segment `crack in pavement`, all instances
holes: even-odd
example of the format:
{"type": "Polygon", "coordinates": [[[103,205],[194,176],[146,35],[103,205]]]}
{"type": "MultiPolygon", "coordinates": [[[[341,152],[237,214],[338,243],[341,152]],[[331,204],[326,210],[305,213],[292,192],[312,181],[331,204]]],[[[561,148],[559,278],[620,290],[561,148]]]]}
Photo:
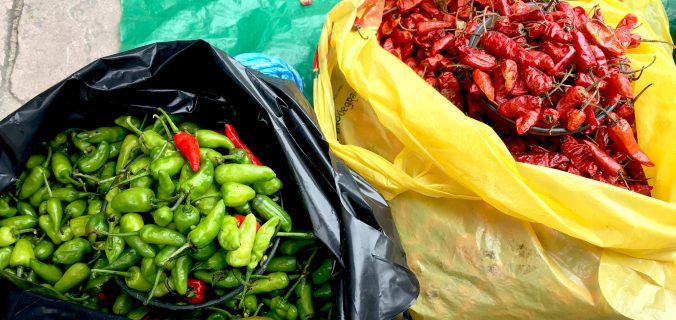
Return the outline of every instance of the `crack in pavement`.
{"type": "Polygon", "coordinates": [[[24,0],[13,0],[12,6],[10,10],[8,30],[8,36],[5,41],[3,50],[5,50],[6,54],[4,62],[4,66],[2,70],[0,70],[3,74],[2,81],[0,84],[0,89],[3,89],[6,93],[20,103],[21,100],[12,93],[10,89],[11,79],[10,80],[14,67],[16,58],[18,55],[18,32],[20,20],[24,4],[24,0]]]}

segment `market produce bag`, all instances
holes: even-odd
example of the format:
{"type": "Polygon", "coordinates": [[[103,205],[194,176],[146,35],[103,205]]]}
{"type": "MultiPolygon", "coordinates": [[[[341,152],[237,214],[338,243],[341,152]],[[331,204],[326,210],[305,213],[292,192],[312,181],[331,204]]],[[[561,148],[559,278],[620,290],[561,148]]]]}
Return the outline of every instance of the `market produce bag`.
{"type": "MultiPolygon", "coordinates": [[[[70,127],[93,128],[124,113],[150,111],[161,106],[174,115],[188,115],[198,123],[213,124],[214,128],[222,128],[225,119],[237,128],[240,136],[264,163],[274,169],[285,183],[282,193],[285,209],[293,215],[300,229],[313,230],[325,249],[336,258],[340,266],[334,276],[336,287],[335,301],[340,319],[389,319],[405,311],[414,301],[418,293],[418,281],[408,268],[385,200],[370,186],[336,159],[331,159],[322,135],[306,112],[310,107],[293,82],[269,77],[242,66],[223,52],[200,40],[158,43],[97,60],[36,97],[0,122],[0,191],[15,181],[35,143],[70,127]]],[[[45,319],[116,318],[56,299],[53,291],[21,281],[0,271],[0,284],[9,289],[0,291],[0,319],[45,319]]],[[[163,315],[185,317],[178,312],[163,315]]]]}
{"type": "MultiPolygon", "coordinates": [[[[419,319],[595,319],[627,317],[637,319],[676,319],[676,151],[676,96],[673,92],[676,74],[669,46],[645,42],[628,52],[634,68],[656,61],[635,84],[637,89],[655,83],[637,102],[636,111],[639,144],[656,165],[645,169],[653,187],[652,198],[589,179],[547,168],[515,162],[504,144],[492,128],[467,116],[422,79],[409,67],[380,47],[376,35],[381,19],[384,1],[343,0],[330,12],[318,45],[318,68],[315,83],[315,110],[319,125],[333,152],[379,190],[389,202],[411,267],[420,281],[421,293],[411,313],[419,319]]],[[[612,25],[631,10],[618,0],[570,2],[587,10],[599,3],[608,23],[612,25]]],[[[665,25],[666,18],[663,9],[638,11],[640,26],[637,30],[644,39],[659,39],[651,25],[665,25]]],[[[659,0],[643,1],[634,8],[661,8],[659,0]]]]}

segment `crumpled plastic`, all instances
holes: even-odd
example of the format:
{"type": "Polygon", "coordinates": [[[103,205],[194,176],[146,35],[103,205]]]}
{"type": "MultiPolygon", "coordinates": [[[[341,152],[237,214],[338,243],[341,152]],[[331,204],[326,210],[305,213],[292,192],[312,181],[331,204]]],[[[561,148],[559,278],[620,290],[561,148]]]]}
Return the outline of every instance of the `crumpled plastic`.
{"type": "Polygon", "coordinates": [[[287,80],[292,80],[302,92],[304,87],[302,79],[296,70],[285,61],[280,58],[259,53],[243,53],[234,57],[234,59],[244,66],[255,70],[269,76],[287,80]]]}
{"type": "MultiPolygon", "coordinates": [[[[320,126],[333,152],[388,198],[411,267],[421,282],[421,295],[412,309],[415,318],[436,319],[595,319],[628,317],[635,319],[676,319],[676,151],[676,96],[672,87],[676,80],[676,69],[668,45],[645,43],[628,51],[634,69],[657,60],[634,85],[635,90],[654,84],[636,104],[637,129],[640,145],[656,165],[645,170],[654,188],[652,198],[556,170],[515,162],[493,129],[466,116],[403,63],[380,47],[375,36],[382,14],[384,0],[343,0],[330,12],[318,46],[319,73],[315,80],[315,110],[320,126]],[[356,17],[363,23],[359,33],[352,27],[356,17]]],[[[669,39],[664,11],[659,0],[630,2],[642,25],[636,30],[645,39],[669,39]]],[[[588,10],[595,4],[600,4],[607,22],[613,25],[632,9],[617,0],[593,1],[572,1],[588,10]]]]}

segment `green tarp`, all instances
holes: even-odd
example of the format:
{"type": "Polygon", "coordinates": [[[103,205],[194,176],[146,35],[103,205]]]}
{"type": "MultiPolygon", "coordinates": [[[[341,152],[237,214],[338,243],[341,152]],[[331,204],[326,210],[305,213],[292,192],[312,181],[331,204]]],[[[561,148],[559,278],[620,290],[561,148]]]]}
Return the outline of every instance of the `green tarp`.
{"type": "Polygon", "coordinates": [[[122,0],[122,14],[120,24],[121,51],[128,50],[142,45],[160,41],[203,39],[234,56],[241,53],[252,52],[264,53],[282,58],[297,70],[303,78],[306,98],[312,99],[312,63],[316,46],[326,15],[339,0],[315,0],[311,6],[302,6],[298,0],[162,0],[122,0]]]}

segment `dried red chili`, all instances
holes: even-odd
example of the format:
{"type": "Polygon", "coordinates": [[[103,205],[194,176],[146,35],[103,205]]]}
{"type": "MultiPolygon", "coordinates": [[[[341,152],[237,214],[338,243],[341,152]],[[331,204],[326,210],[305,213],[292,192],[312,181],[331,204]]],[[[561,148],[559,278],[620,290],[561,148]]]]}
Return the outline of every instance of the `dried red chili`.
{"type": "Polygon", "coordinates": [[[541,95],[551,90],[553,86],[553,82],[551,78],[544,73],[538,69],[530,66],[519,66],[519,73],[528,87],[531,93],[537,96],[541,95]]]}
{"type": "Polygon", "coordinates": [[[551,127],[559,123],[560,113],[556,110],[552,108],[547,108],[542,110],[541,116],[541,120],[545,127],[551,127]]]}
{"type": "Polygon", "coordinates": [[[398,0],[397,2],[397,6],[399,9],[400,13],[405,13],[414,8],[418,6],[422,1],[423,0],[398,0]]]}
{"type": "Polygon", "coordinates": [[[502,59],[512,59],[520,65],[535,66],[532,56],[514,40],[499,32],[493,31],[486,31],[481,37],[480,42],[486,51],[502,59]]]}
{"type": "Polygon", "coordinates": [[[494,3],[496,11],[502,16],[509,17],[512,13],[510,5],[508,0],[495,0],[494,3]]]}
{"type": "Polygon", "coordinates": [[[490,101],[494,101],[495,94],[494,93],[494,88],[491,82],[490,75],[483,71],[479,69],[474,69],[472,73],[472,77],[475,83],[484,94],[490,101]]]}
{"type": "Polygon", "coordinates": [[[504,59],[500,64],[501,73],[504,79],[505,84],[505,88],[507,92],[511,92],[514,87],[516,81],[518,77],[518,68],[517,63],[510,59],[504,59]]]}
{"type": "Polygon", "coordinates": [[[552,152],[516,152],[512,154],[516,161],[526,163],[547,167],[552,168],[559,167],[570,162],[570,159],[564,155],[560,153],[552,152]]]}
{"type": "Polygon", "coordinates": [[[607,52],[614,56],[619,56],[624,55],[626,51],[625,48],[617,37],[615,31],[611,27],[600,21],[592,19],[585,23],[583,29],[595,44],[607,52]]]}
{"type": "Polygon", "coordinates": [[[585,121],[586,120],[586,116],[584,112],[578,109],[572,109],[566,114],[564,121],[565,119],[566,130],[570,131],[574,131],[580,127],[585,121]]]}
{"type": "Polygon", "coordinates": [[[505,79],[501,71],[497,68],[494,68],[491,74],[491,78],[495,93],[495,97],[494,100],[498,105],[503,103],[509,100],[510,96],[509,92],[506,88],[505,83],[505,79]]]}
{"type": "Polygon", "coordinates": [[[576,61],[582,69],[587,69],[592,68],[596,66],[596,62],[593,54],[585,37],[583,33],[577,30],[572,32],[573,40],[573,46],[576,52],[576,61]]]}
{"type": "Polygon", "coordinates": [[[512,118],[522,115],[526,113],[530,110],[540,109],[540,102],[538,97],[529,95],[522,95],[513,98],[499,105],[498,110],[499,113],[507,117],[512,118]]]}
{"type": "Polygon", "coordinates": [[[582,141],[589,147],[592,154],[598,166],[601,170],[607,174],[612,175],[616,175],[624,173],[623,167],[616,161],[592,142],[585,140],[582,141]]]}
{"type": "Polygon", "coordinates": [[[529,50],[528,52],[533,56],[536,67],[546,72],[550,75],[556,75],[555,69],[555,65],[553,60],[550,56],[543,52],[535,50],[529,50]]]}
{"type": "Polygon", "coordinates": [[[575,168],[592,176],[597,173],[598,169],[590,149],[587,145],[579,143],[572,136],[564,136],[561,146],[561,152],[569,158],[575,168]]]}
{"type": "Polygon", "coordinates": [[[567,32],[563,30],[563,28],[556,23],[548,23],[546,28],[543,34],[543,40],[548,41],[552,41],[558,43],[570,43],[572,40],[572,35],[567,32]]]}
{"type": "Polygon", "coordinates": [[[589,98],[589,94],[584,87],[578,86],[574,86],[568,88],[564,93],[562,97],[558,102],[556,106],[556,110],[562,115],[567,115],[570,110],[586,102],[589,98]]]}
{"type": "Polygon", "coordinates": [[[543,21],[544,19],[544,15],[541,9],[537,8],[533,9],[529,9],[528,11],[522,12],[516,12],[509,16],[510,20],[514,22],[537,21],[543,21]]]}
{"type": "Polygon", "coordinates": [[[529,110],[523,115],[519,116],[516,120],[516,130],[519,135],[523,134],[529,130],[532,126],[536,124],[536,123],[540,117],[540,108],[533,110],[529,110]]]}
{"type": "Polygon", "coordinates": [[[521,35],[520,30],[524,29],[523,28],[523,25],[519,23],[511,23],[508,19],[504,19],[495,23],[494,30],[495,30],[508,36],[509,37],[515,37],[521,35]]]}
{"type": "Polygon", "coordinates": [[[609,89],[627,99],[634,99],[633,88],[632,90],[631,85],[629,79],[623,75],[618,72],[614,72],[609,76],[607,80],[609,89]]]}
{"type": "Polygon", "coordinates": [[[459,62],[475,69],[479,69],[485,71],[489,71],[495,67],[497,63],[496,58],[480,49],[472,48],[461,48],[460,51],[459,62]]]}
{"type": "Polygon", "coordinates": [[[420,22],[416,23],[416,33],[420,35],[421,34],[426,34],[426,33],[440,29],[449,28],[453,27],[453,24],[448,22],[442,21],[423,21],[425,22],[420,22]]]}
{"type": "Polygon", "coordinates": [[[391,38],[394,43],[404,43],[411,42],[414,38],[412,33],[411,32],[400,29],[394,29],[391,34],[391,38]]]}
{"type": "Polygon", "coordinates": [[[448,34],[448,35],[436,40],[433,44],[431,48],[431,53],[434,55],[440,52],[448,47],[453,42],[455,38],[453,34],[448,34]]]}
{"type": "Polygon", "coordinates": [[[655,166],[639,147],[630,124],[628,123],[626,119],[620,118],[614,113],[610,112],[608,116],[612,122],[608,127],[609,138],[626,154],[631,158],[646,166],[655,166]]]}

